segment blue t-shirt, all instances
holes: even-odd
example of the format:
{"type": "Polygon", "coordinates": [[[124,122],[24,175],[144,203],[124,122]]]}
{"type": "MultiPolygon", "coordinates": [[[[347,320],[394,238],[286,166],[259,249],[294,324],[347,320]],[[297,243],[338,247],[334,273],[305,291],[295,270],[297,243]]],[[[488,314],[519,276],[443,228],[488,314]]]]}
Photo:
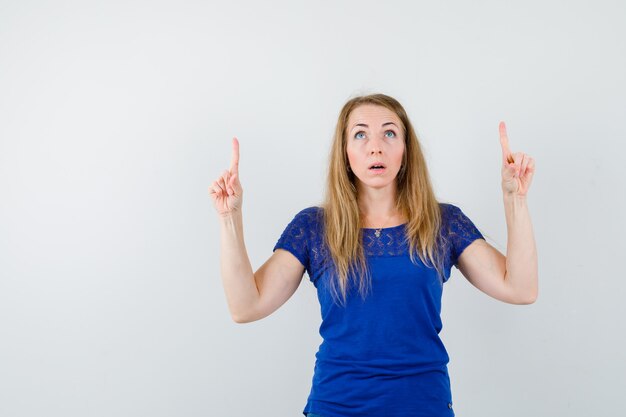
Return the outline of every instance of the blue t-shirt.
{"type": "Polygon", "coordinates": [[[370,291],[364,300],[352,284],[349,289],[345,306],[333,301],[329,281],[329,249],[323,241],[323,209],[315,206],[306,208],[296,214],[283,232],[273,250],[280,248],[289,251],[302,263],[317,291],[322,321],[319,331],[323,341],[317,351],[311,390],[302,414],[313,413],[326,417],[401,417],[454,417],[448,368],[449,356],[439,336],[442,326],[440,314],[443,285],[450,276],[451,268],[465,248],[477,238],[485,239],[469,218],[457,207],[451,204],[439,203],[442,210],[442,233],[446,236],[444,269],[445,279],[441,281],[434,268],[427,268],[416,255],[417,266],[411,262],[404,236],[406,224],[382,229],[380,237],[374,236],[375,229],[362,229],[364,251],[372,279],[370,291]]]}

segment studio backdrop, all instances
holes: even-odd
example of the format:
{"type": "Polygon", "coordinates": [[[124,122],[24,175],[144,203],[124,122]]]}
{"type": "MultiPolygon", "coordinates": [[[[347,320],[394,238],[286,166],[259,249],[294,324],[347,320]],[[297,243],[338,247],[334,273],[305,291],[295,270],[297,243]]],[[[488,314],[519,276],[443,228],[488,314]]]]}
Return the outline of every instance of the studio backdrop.
{"type": "Polygon", "coordinates": [[[239,138],[245,246],[255,271],[266,261],[285,226],[302,209],[322,203],[331,141],[340,108],[352,96],[381,92],[395,98],[405,107],[422,145],[438,200],[458,205],[495,248],[506,254],[507,234],[500,182],[501,154],[497,123],[506,121],[511,149],[533,156],[537,170],[527,199],[539,255],[539,297],[532,305],[511,305],[494,300],[471,285],[455,267],[443,291],[441,337],[450,356],[449,373],[457,417],[598,416],[618,415],[626,371],[624,329],[626,285],[623,268],[625,221],[624,169],[626,96],[625,5],[620,1],[386,1],[84,1],[0,1],[0,415],[8,417],[300,416],[309,393],[321,320],[315,289],[306,273],[296,293],[273,314],[255,323],[236,323],[230,315],[220,274],[220,225],[206,187],[230,165],[232,137],[239,138]]]}

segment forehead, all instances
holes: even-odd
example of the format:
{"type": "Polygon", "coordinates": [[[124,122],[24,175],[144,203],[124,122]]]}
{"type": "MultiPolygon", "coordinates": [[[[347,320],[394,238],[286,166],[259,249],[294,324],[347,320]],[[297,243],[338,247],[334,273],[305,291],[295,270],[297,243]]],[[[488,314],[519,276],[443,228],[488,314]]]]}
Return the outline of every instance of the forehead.
{"type": "Polygon", "coordinates": [[[385,121],[394,121],[399,127],[401,122],[395,112],[385,107],[372,104],[364,104],[358,106],[352,110],[348,118],[348,128],[352,128],[354,124],[364,122],[372,127],[372,123],[376,128],[385,121]]]}

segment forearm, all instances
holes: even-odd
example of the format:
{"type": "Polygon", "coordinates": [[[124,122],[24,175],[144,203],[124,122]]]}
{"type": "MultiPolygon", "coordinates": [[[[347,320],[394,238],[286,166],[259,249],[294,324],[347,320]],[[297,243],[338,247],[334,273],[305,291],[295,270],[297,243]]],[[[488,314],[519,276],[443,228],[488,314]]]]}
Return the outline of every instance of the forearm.
{"type": "Polygon", "coordinates": [[[507,244],[505,281],[519,297],[520,300],[534,302],[538,294],[538,265],[536,245],[530,215],[525,197],[504,193],[505,214],[507,226],[507,244]]]}
{"type": "Polygon", "coordinates": [[[220,216],[221,240],[221,249],[220,260],[222,280],[230,312],[235,321],[245,320],[246,315],[258,301],[259,294],[254,277],[254,273],[244,243],[242,212],[238,211],[226,216],[220,216]]]}

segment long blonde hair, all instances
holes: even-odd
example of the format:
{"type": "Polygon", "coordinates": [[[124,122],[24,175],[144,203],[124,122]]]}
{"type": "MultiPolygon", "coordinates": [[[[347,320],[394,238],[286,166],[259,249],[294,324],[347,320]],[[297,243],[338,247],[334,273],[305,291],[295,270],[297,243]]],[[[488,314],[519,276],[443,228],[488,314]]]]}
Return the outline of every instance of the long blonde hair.
{"type": "Polygon", "coordinates": [[[371,277],[366,263],[361,233],[362,221],[357,200],[358,196],[355,173],[347,171],[347,128],[349,115],[358,105],[371,104],[382,106],[394,112],[403,124],[405,147],[401,168],[396,177],[397,191],[395,206],[396,210],[408,219],[405,240],[408,244],[411,262],[416,263],[415,253],[428,268],[433,264],[442,283],[443,281],[443,257],[439,232],[442,221],[440,206],[434,194],[426,164],[416,133],[404,109],[398,101],[391,97],[383,94],[371,94],[350,99],[343,107],[339,115],[330,151],[326,193],[322,205],[325,230],[324,237],[332,258],[334,272],[331,286],[334,299],[338,300],[337,284],[345,304],[349,284],[348,277],[352,273],[359,277],[359,291],[364,299],[371,286],[371,277]]]}

